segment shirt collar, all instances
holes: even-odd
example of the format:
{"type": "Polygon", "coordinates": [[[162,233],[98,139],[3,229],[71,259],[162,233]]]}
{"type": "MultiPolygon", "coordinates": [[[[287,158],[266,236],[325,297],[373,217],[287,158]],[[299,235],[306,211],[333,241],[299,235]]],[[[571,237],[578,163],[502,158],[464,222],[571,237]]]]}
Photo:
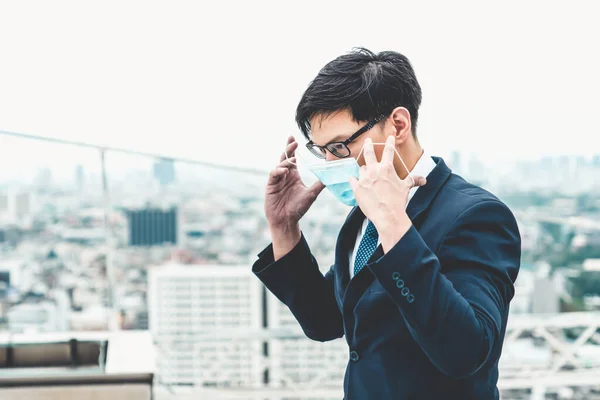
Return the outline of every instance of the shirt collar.
{"type": "MultiPolygon", "coordinates": [[[[418,176],[427,177],[435,167],[436,165],[432,158],[426,150],[424,150],[421,156],[414,167],[411,171],[411,175],[418,176]]],[[[412,187],[409,193],[408,200],[407,204],[408,204],[418,189],[420,187],[412,187]]]]}

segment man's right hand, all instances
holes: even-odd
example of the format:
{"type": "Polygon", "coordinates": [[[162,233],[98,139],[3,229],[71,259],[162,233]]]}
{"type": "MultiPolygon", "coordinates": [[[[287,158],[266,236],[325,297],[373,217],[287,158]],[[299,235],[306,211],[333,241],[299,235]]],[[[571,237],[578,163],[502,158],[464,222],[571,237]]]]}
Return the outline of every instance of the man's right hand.
{"type": "Polygon", "coordinates": [[[275,260],[281,258],[295,247],[300,240],[301,236],[299,225],[299,221],[312,205],[325,186],[319,181],[309,187],[303,183],[296,166],[295,151],[299,145],[291,135],[287,140],[286,153],[282,154],[279,165],[270,173],[265,193],[265,213],[273,241],[273,249],[275,260]],[[287,156],[291,162],[287,161],[287,156]]]}

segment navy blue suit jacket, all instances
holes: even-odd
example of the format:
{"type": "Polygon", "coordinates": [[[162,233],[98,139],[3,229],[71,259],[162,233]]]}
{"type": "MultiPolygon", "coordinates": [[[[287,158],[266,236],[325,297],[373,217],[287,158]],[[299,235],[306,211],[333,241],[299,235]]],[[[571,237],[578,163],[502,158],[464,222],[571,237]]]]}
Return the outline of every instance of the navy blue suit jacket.
{"type": "Polygon", "coordinates": [[[498,367],[514,285],[520,266],[521,242],[517,224],[511,211],[493,195],[452,173],[441,158],[433,158],[437,165],[427,178],[427,184],[417,190],[407,209],[413,225],[401,240],[385,255],[380,245],[365,267],[351,281],[349,274],[349,252],[353,247],[364,216],[358,206],[352,210],[341,229],[336,246],[335,263],[325,275],[321,273],[304,237],[292,251],[274,263],[272,244],[261,252],[252,270],[272,293],[289,307],[308,337],[317,341],[327,341],[345,336],[350,350],[344,383],[345,400],[452,399],[498,399],[498,367]]]}

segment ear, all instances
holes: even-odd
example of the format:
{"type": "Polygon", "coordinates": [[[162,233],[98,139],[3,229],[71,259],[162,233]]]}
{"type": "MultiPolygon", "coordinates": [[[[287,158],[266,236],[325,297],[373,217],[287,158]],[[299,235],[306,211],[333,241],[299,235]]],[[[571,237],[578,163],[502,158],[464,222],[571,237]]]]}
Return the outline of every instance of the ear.
{"type": "Polygon", "coordinates": [[[391,126],[392,133],[396,138],[396,144],[404,143],[412,134],[411,119],[410,112],[406,108],[402,107],[396,107],[392,112],[390,116],[388,121],[391,126]]]}

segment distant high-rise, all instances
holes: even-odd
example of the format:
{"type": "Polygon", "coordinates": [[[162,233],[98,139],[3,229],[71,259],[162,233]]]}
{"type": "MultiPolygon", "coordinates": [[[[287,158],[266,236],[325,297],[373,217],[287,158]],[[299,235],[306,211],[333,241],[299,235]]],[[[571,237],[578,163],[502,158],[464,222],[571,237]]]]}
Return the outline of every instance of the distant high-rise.
{"type": "Polygon", "coordinates": [[[457,151],[453,151],[450,159],[449,166],[453,171],[454,173],[458,174],[462,174],[462,161],[460,153],[457,151]]]}
{"type": "Polygon", "coordinates": [[[0,270],[0,282],[2,282],[7,285],[5,286],[10,286],[10,272],[6,270],[0,270]]]}
{"type": "Polygon", "coordinates": [[[17,223],[23,220],[22,219],[31,215],[33,206],[33,200],[31,192],[19,189],[12,189],[5,193],[0,193],[0,214],[7,218],[10,222],[17,223]]]}
{"type": "Polygon", "coordinates": [[[177,219],[178,214],[177,208],[173,208],[166,210],[150,208],[138,210],[128,210],[127,214],[129,225],[129,246],[151,246],[169,244],[177,245],[177,226],[178,228],[177,219]]]}
{"type": "Polygon", "coordinates": [[[488,176],[485,165],[479,158],[477,155],[471,155],[468,164],[468,171],[467,178],[471,181],[476,184],[483,184],[488,176]]]}
{"type": "Polygon", "coordinates": [[[49,189],[53,181],[53,177],[52,170],[46,167],[39,170],[34,179],[34,185],[41,189],[45,190],[49,189]]]}
{"type": "Polygon", "coordinates": [[[153,167],[153,172],[155,179],[159,182],[161,186],[165,186],[170,184],[175,181],[175,173],[174,164],[173,160],[167,159],[161,159],[156,161],[153,167]]]}
{"type": "Polygon", "coordinates": [[[146,310],[140,310],[135,313],[135,329],[140,330],[148,330],[149,328],[149,324],[148,311],[146,310]]]}
{"type": "Polygon", "coordinates": [[[82,192],[85,188],[85,170],[83,166],[78,164],[75,170],[75,180],[76,188],[78,192],[82,192]]]}
{"type": "Polygon", "coordinates": [[[23,264],[22,260],[0,260],[0,281],[4,282],[7,286],[18,287],[21,282],[21,277],[23,270],[23,264]]]}
{"type": "Polygon", "coordinates": [[[262,319],[262,305],[261,284],[246,266],[217,266],[168,264],[149,268],[148,291],[149,327],[160,353],[164,354],[157,365],[159,378],[164,384],[187,386],[200,384],[257,386],[262,382],[261,357],[262,347],[260,341],[244,337],[252,331],[260,328],[262,319]],[[219,332],[228,332],[232,330],[241,332],[240,338],[230,341],[225,338],[219,339],[219,332]],[[204,340],[199,340],[202,334],[207,335],[204,340]]]}
{"type": "Polygon", "coordinates": [[[0,193],[0,213],[8,211],[9,207],[9,198],[8,194],[4,193],[0,193]]]}
{"type": "Polygon", "coordinates": [[[548,277],[537,277],[534,282],[531,300],[531,312],[535,314],[539,313],[548,314],[556,314],[560,312],[560,295],[556,288],[556,284],[548,277]]]}

